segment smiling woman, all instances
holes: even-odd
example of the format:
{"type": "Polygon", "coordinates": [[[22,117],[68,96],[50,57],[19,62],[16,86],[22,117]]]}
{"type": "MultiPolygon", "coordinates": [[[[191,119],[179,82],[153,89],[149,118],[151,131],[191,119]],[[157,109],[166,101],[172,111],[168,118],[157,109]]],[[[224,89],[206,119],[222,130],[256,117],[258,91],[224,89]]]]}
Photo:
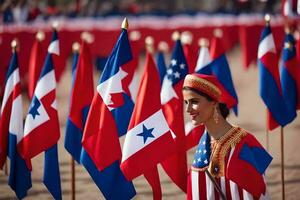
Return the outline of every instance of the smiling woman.
{"type": "Polygon", "coordinates": [[[228,93],[214,75],[191,74],[186,76],[183,87],[183,95],[186,106],[186,112],[190,115],[192,123],[196,125],[204,124],[206,131],[200,139],[198,147],[194,156],[194,160],[188,178],[188,199],[238,199],[242,198],[251,199],[269,199],[264,178],[264,172],[271,162],[272,158],[262,147],[252,134],[241,128],[230,124],[226,119],[229,113],[226,104],[229,98],[228,93]]]}

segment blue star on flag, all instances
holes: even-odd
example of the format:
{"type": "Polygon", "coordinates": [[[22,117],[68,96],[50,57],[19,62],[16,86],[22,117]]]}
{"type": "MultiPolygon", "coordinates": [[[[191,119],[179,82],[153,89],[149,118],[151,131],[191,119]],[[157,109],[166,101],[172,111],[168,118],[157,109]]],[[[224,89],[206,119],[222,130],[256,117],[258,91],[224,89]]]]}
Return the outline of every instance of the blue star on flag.
{"type": "Polygon", "coordinates": [[[39,108],[41,104],[37,98],[35,96],[31,104],[31,106],[29,112],[29,114],[31,114],[33,118],[34,120],[36,116],[36,115],[40,115],[39,111],[38,113],[38,108],[39,108]]]}
{"type": "Polygon", "coordinates": [[[154,134],[153,136],[152,131],[155,129],[153,128],[147,129],[147,128],[143,123],[143,132],[136,135],[138,136],[142,136],[144,141],[144,145],[146,142],[146,141],[149,137],[154,138],[154,134]]]}

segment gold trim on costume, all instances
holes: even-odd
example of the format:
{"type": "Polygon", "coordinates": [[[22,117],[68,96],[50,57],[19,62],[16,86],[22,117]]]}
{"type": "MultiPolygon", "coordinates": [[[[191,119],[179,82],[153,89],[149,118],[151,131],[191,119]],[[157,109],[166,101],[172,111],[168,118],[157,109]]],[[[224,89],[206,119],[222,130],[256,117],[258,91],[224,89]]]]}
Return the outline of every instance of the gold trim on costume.
{"type": "Polygon", "coordinates": [[[213,98],[217,100],[220,96],[221,95],[221,91],[217,86],[210,82],[202,78],[189,74],[188,74],[185,79],[184,82],[184,86],[190,87],[204,92],[213,98]]]}
{"type": "Polygon", "coordinates": [[[217,140],[212,140],[211,143],[211,151],[210,162],[208,167],[201,168],[198,168],[191,166],[191,170],[196,171],[204,171],[208,168],[208,169],[212,176],[216,177],[220,177],[225,176],[225,172],[226,168],[225,163],[225,158],[229,151],[236,146],[247,133],[244,129],[237,127],[233,126],[227,133],[217,140]]]}

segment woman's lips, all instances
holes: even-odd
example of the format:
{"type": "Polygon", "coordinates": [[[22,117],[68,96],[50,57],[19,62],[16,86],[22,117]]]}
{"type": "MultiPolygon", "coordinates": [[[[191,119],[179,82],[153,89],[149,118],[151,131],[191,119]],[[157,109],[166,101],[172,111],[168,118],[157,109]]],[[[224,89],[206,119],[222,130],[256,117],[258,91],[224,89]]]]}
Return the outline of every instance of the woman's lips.
{"type": "Polygon", "coordinates": [[[190,114],[190,115],[192,119],[193,120],[199,115],[195,113],[194,114],[190,114]]]}

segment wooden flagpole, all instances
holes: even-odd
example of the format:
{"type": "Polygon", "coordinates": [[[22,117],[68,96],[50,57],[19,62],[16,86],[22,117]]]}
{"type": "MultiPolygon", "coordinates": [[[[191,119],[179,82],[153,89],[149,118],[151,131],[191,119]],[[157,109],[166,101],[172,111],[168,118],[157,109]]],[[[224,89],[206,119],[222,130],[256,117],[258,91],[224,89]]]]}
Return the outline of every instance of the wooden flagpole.
{"type": "Polygon", "coordinates": [[[282,189],[282,200],[285,200],[285,186],[284,171],[284,140],[283,131],[283,127],[281,127],[280,131],[281,141],[280,139],[281,145],[281,181],[282,185],[281,183],[282,189]]]}
{"type": "Polygon", "coordinates": [[[266,150],[269,151],[269,137],[268,122],[268,109],[266,109],[266,136],[265,134],[266,138],[266,150]]]}
{"type": "Polygon", "coordinates": [[[4,166],[4,171],[5,175],[8,175],[8,165],[6,160],[4,166]]]}
{"type": "Polygon", "coordinates": [[[71,157],[71,199],[74,200],[75,200],[75,162],[72,156],[71,157]]]}

